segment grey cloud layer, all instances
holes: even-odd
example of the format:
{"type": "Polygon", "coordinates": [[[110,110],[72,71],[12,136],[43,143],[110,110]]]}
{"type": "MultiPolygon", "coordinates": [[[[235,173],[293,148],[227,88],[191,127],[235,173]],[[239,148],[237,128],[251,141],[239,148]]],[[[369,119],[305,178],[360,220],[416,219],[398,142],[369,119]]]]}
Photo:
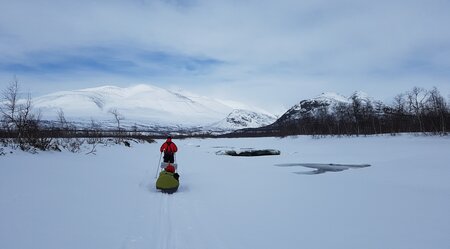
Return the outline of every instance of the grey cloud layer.
{"type": "Polygon", "coordinates": [[[193,56],[199,56],[225,62],[200,81],[219,83],[216,87],[221,88],[220,84],[266,82],[269,86],[283,79],[287,87],[293,87],[298,91],[310,88],[313,92],[324,87],[334,86],[335,90],[346,91],[364,88],[369,91],[375,89],[365,83],[398,81],[401,88],[409,81],[414,82],[418,79],[428,81],[433,85],[449,85],[450,72],[450,29],[446,26],[450,21],[450,3],[446,1],[385,1],[347,1],[95,1],[13,1],[1,3],[2,11],[0,18],[0,51],[8,61],[22,61],[27,53],[37,51],[69,50],[92,46],[125,47],[131,46],[150,51],[167,51],[193,56]],[[320,86],[310,86],[315,82],[320,86]]]}

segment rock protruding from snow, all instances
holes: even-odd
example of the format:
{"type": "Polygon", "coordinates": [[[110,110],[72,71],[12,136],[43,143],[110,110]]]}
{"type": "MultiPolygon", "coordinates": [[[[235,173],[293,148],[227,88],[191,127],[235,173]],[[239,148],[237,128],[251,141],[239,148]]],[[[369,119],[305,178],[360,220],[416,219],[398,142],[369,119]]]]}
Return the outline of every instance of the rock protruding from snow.
{"type": "Polygon", "coordinates": [[[238,156],[247,157],[262,156],[266,156],[279,155],[282,153],[278,150],[272,149],[244,149],[240,150],[230,150],[220,151],[216,152],[217,155],[221,155],[238,156]]]}

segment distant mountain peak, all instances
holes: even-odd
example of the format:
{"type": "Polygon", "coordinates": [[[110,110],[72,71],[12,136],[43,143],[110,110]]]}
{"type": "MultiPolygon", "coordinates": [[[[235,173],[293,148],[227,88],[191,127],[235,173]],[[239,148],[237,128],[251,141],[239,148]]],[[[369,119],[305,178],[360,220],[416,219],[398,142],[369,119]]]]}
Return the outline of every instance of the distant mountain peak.
{"type": "Polygon", "coordinates": [[[340,94],[333,92],[325,92],[314,98],[312,99],[319,100],[325,100],[332,101],[347,102],[348,100],[348,98],[340,94]]]}
{"type": "Polygon", "coordinates": [[[222,120],[231,113],[235,113],[234,119],[251,119],[248,124],[260,122],[257,114],[250,114],[243,111],[239,112],[234,112],[234,107],[226,104],[225,102],[204,96],[196,96],[192,94],[186,96],[181,93],[150,85],[141,84],[128,87],[119,87],[110,85],[67,91],[61,91],[38,97],[33,99],[34,106],[42,111],[44,120],[57,120],[57,114],[59,110],[63,110],[67,120],[79,123],[85,123],[89,124],[92,119],[105,124],[114,123],[114,119],[109,110],[116,109],[125,119],[121,122],[124,126],[129,125],[142,124],[163,127],[174,126],[182,128],[204,126],[222,120]],[[243,114],[243,118],[238,116],[243,114]]]}
{"type": "Polygon", "coordinates": [[[350,101],[354,99],[354,98],[359,100],[367,104],[367,103],[372,102],[372,103],[377,101],[372,97],[367,94],[367,93],[360,91],[355,91],[349,98],[350,101]]]}
{"type": "Polygon", "coordinates": [[[276,122],[279,123],[287,122],[298,119],[303,116],[308,115],[315,115],[319,110],[323,110],[325,108],[327,112],[332,112],[333,108],[340,104],[348,104],[352,103],[353,99],[355,98],[361,101],[366,104],[369,102],[374,102],[373,98],[371,98],[368,94],[361,91],[355,91],[350,97],[346,97],[340,94],[332,92],[326,92],[319,95],[313,98],[300,101],[299,103],[295,105],[291,108],[279,118],[276,122]]]}
{"type": "Polygon", "coordinates": [[[228,130],[232,130],[246,128],[256,128],[264,126],[271,124],[276,120],[275,116],[242,109],[234,109],[227,117],[220,121],[215,123],[210,126],[211,127],[228,130]]]}

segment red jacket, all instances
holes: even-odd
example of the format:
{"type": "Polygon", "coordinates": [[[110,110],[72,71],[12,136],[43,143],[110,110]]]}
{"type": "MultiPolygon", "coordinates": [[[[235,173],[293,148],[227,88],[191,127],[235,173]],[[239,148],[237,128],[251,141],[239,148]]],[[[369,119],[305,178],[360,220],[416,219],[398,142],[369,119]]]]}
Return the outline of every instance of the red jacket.
{"type": "Polygon", "coordinates": [[[170,153],[172,154],[176,152],[177,152],[177,146],[171,140],[171,138],[168,138],[165,143],[164,142],[160,148],[160,152],[170,153]]]}

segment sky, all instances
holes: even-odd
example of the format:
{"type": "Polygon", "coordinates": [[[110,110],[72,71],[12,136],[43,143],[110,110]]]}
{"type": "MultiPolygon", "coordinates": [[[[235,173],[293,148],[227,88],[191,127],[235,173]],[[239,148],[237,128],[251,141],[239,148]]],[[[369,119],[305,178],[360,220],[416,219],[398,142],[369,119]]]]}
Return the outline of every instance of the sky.
{"type": "Polygon", "coordinates": [[[431,89],[436,86],[446,98],[450,93],[450,0],[380,0],[376,1],[356,0],[271,0],[185,0],[99,0],[95,1],[35,0],[0,0],[0,88],[4,89],[16,76],[22,89],[36,96],[58,91],[109,85],[124,87],[140,84],[149,84],[173,90],[187,91],[206,96],[228,100],[238,101],[263,108],[278,115],[303,99],[314,97],[324,92],[336,92],[347,96],[358,90],[385,102],[391,101],[395,95],[410,90],[415,86],[431,89]]]}

